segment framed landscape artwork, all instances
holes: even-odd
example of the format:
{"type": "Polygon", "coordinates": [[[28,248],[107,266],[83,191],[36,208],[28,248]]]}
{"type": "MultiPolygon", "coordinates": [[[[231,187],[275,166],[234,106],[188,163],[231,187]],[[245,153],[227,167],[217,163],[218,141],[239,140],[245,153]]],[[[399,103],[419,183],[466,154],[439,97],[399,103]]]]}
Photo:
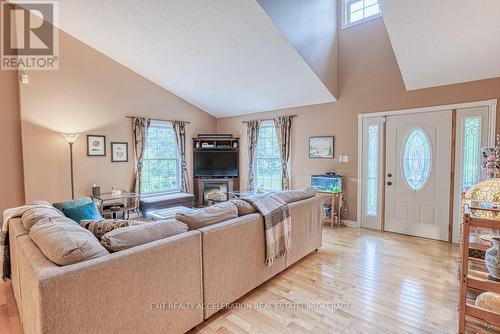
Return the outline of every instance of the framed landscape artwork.
{"type": "Polygon", "coordinates": [[[87,135],[87,155],[90,156],[106,156],[106,140],[105,136],[99,135],[87,135]]]}
{"type": "Polygon", "coordinates": [[[310,137],[309,142],[309,158],[325,158],[330,159],[334,158],[334,136],[318,136],[316,137],[310,137]]]}
{"type": "Polygon", "coordinates": [[[114,162],[128,162],[128,143],[126,142],[112,142],[111,145],[112,152],[111,161],[114,162]]]}

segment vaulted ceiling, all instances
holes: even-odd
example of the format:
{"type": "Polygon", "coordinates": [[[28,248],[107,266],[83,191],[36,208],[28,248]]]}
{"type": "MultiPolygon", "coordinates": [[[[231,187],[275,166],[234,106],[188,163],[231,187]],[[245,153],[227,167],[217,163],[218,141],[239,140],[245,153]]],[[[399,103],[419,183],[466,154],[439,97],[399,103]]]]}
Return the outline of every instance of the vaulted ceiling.
{"type": "Polygon", "coordinates": [[[336,101],[334,97],[279,30],[256,1],[164,0],[126,0],[59,0],[59,21],[54,24],[66,32],[134,71],[216,117],[221,117],[336,101]]]}
{"type": "Polygon", "coordinates": [[[483,0],[479,1],[465,0],[382,0],[383,16],[394,52],[402,74],[406,88],[410,90],[491,78],[500,76],[500,0],[483,0]]]}

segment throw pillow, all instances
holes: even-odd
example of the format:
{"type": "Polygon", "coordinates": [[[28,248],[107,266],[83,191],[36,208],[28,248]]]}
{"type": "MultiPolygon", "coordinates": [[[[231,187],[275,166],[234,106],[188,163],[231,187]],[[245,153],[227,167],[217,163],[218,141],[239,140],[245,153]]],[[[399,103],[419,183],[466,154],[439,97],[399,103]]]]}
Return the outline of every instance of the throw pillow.
{"type": "Polygon", "coordinates": [[[225,202],[203,208],[190,213],[186,212],[177,213],[175,218],[180,221],[188,225],[190,230],[201,228],[210,225],[232,219],[238,217],[238,210],[235,204],[230,202],[225,202]]]}
{"type": "Polygon", "coordinates": [[[61,217],[65,215],[57,209],[53,207],[35,207],[29,209],[24,212],[21,218],[21,221],[25,229],[30,230],[33,225],[37,223],[41,220],[45,218],[52,218],[61,217]]]}
{"type": "Polygon", "coordinates": [[[29,234],[34,243],[39,247],[42,252],[49,260],[58,265],[64,266],[103,256],[109,253],[89,231],[81,227],[66,217],[63,216],[55,218],[47,218],[47,222],[33,225],[29,234]]]}
{"type": "Polygon", "coordinates": [[[63,213],[69,218],[73,220],[78,223],[82,220],[102,220],[103,218],[99,212],[95,203],[93,202],[75,207],[63,209],[63,213]]]}
{"type": "Polygon", "coordinates": [[[89,197],[83,197],[85,198],[81,198],[53,204],[53,206],[61,211],[65,209],[73,208],[93,202],[91,198],[89,197]]]}
{"type": "Polygon", "coordinates": [[[137,246],[182,233],[187,232],[189,226],[174,219],[169,220],[161,220],[149,223],[142,224],[134,226],[125,227],[113,230],[103,235],[101,239],[101,244],[107,249],[112,252],[119,251],[137,246]]]}
{"type": "Polygon", "coordinates": [[[237,208],[238,212],[238,216],[249,215],[247,214],[257,213],[257,211],[253,205],[246,201],[241,199],[233,199],[228,202],[235,204],[237,208]]]}
{"type": "Polygon", "coordinates": [[[115,229],[125,227],[141,224],[143,222],[137,222],[129,220],[109,219],[101,219],[97,220],[81,220],[79,225],[90,231],[95,236],[100,240],[103,235],[115,229]]]}

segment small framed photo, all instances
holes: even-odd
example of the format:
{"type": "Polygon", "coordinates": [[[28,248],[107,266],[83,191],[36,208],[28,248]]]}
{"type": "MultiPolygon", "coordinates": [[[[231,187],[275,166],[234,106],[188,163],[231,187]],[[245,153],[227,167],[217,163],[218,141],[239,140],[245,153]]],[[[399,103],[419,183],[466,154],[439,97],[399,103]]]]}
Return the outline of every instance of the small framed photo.
{"type": "Polygon", "coordinates": [[[87,135],[87,156],[106,156],[106,140],[105,136],[101,135],[87,135]]]}
{"type": "Polygon", "coordinates": [[[114,162],[128,162],[128,143],[126,142],[111,142],[111,148],[112,152],[111,161],[114,162]]]}
{"type": "Polygon", "coordinates": [[[309,137],[309,158],[321,158],[334,159],[334,136],[317,136],[315,137],[309,137]]]}

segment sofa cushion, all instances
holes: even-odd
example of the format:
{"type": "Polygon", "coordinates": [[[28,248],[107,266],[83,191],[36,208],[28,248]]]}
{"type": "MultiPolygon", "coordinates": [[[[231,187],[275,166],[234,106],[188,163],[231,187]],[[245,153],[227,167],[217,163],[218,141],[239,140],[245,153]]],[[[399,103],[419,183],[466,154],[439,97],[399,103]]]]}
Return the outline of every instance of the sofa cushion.
{"type": "Polygon", "coordinates": [[[73,220],[78,223],[82,220],[102,220],[103,218],[99,212],[95,203],[91,202],[83,205],[74,207],[68,208],[63,209],[63,213],[69,218],[73,220]]]}
{"type": "Polygon", "coordinates": [[[235,204],[230,202],[224,202],[218,204],[203,208],[196,211],[192,213],[185,213],[181,212],[176,214],[176,219],[188,225],[190,230],[196,229],[213,224],[221,222],[238,217],[238,210],[235,204]]]}
{"type": "Polygon", "coordinates": [[[182,233],[187,232],[188,226],[185,224],[173,219],[169,220],[159,220],[154,222],[120,228],[108,232],[102,236],[101,241],[102,245],[110,251],[114,252],[123,250],[175,235],[182,233]]]}
{"type": "Polygon", "coordinates": [[[257,212],[256,208],[253,205],[246,201],[241,199],[233,199],[228,202],[235,204],[237,208],[238,212],[238,216],[242,216],[250,214],[255,213],[257,212]]]}
{"type": "Polygon", "coordinates": [[[96,237],[100,240],[104,234],[113,230],[119,228],[143,224],[143,222],[139,222],[130,220],[112,219],[101,219],[97,220],[81,220],[79,225],[88,230],[96,237]]]}
{"type": "Polygon", "coordinates": [[[24,212],[21,218],[21,222],[25,229],[30,230],[32,226],[41,220],[41,219],[50,217],[54,218],[58,217],[62,217],[65,215],[60,211],[53,207],[36,207],[28,209],[24,212]]]}
{"type": "Polygon", "coordinates": [[[291,203],[310,198],[316,196],[316,191],[312,188],[308,187],[310,188],[306,188],[295,190],[289,190],[277,192],[270,195],[271,196],[275,198],[280,199],[286,203],[291,203]]]}
{"type": "Polygon", "coordinates": [[[76,207],[93,202],[91,198],[89,197],[84,197],[82,198],[70,200],[63,202],[58,203],[54,203],[53,206],[61,211],[64,209],[72,208],[76,207]]]}
{"type": "Polygon", "coordinates": [[[32,226],[29,235],[33,241],[47,258],[54,263],[62,266],[80,262],[109,254],[109,252],[103,247],[92,233],[76,224],[68,218],[63,216],[59,217],[51,217],[45,218],[32,226]]]}

